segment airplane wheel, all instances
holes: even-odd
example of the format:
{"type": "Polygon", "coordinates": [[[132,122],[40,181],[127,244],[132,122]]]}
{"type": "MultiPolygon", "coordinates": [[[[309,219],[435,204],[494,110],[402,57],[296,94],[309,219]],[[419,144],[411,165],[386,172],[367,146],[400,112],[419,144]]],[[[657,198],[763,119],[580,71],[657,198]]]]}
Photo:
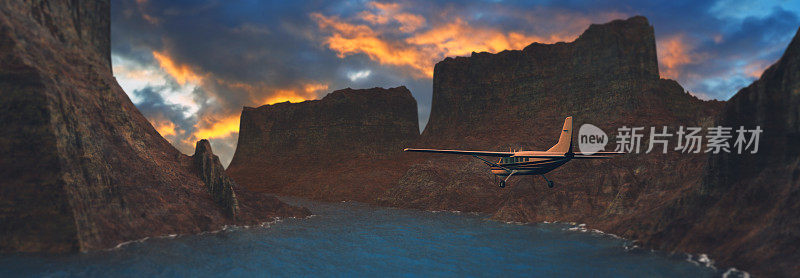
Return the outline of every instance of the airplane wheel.
{"type": "Polygon", "coordinates": [[[548,181],[548,186],[549,188],[553,188],[554,186],[554,185],[553,181],[548,181]]]}
{"type": "Polygon", "coordinates": [[[504,180],[500,180],[499,185],[500,188],[504,188],[505,186],[506,185],[504,180]]]}

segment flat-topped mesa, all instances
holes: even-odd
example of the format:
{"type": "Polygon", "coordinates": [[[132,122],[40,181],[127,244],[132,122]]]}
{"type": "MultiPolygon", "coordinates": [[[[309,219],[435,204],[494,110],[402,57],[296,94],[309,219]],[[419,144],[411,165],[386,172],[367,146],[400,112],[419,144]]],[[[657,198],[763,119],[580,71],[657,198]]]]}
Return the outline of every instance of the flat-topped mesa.
{"type": "MultiPolygon", "coordinates": [[[[423,144],[430,145],[438,143],[459,143],[460,138],[476,138],[460,143],[460,147],[489,147],[488,142],[476,142],[489,138],[494,140],[528,136],[535,126],[557,130],[562,118],[570,114],[581,120],[613,118],[631,118],[644,107],[666,100],[665,107],[657,108],[655,114],[674,114],[680,117],[687,114],[694,116],[700,101],[686,93],[675,81],[660,80],[653,28],[644,17],[637,16],[627,19],[592,25],[573,42],[549,44],[534,43],[521,50],[508,50],[496,54],[475,53],[470,57],[447,58],[436,64],[434,71],[431,117],[423,134],[423,144]],[[518,128],[501,134],[496,130],[518,128]],[[539,119],[533,126],[532,119],[539,119]]],[[[662,122],[673,122],[675,116],[662,122]]]]}
{"type": "Polygon", "coordinates": [[[225,200],[236,201],[224,192],[233,188],[216,160],[207,144],[198,151],[199,164],[170,145],[137,109],[120,87],[111,73],[110,60],[110,4],[108,0],[44,1],[0,1],[0,127],[0,204],[0,252],[67,252],[111,248],[122,242],[155,236],[215,230],[230,224],[255,224],[270,220],[275,216],[306,216],[310,212],[283,203],[276,199],[241,190],[234,194],[248,202],[239,202],[235,220],[225,200]],[[213,197],[217,188],[223,190],[213,197]]]}
{"type": "MultiPolygon", "coordinates": [[[[315,100],[298,103],[280,103],[253,108],[245,107],[242,112],[238,145],[228,171],[239,183],[249,188],[271,192],[281,192],[288,187],[295,187],[298,180],[325,175],[332,173],[334,168],[342,166],[356,172],[360,171],[358,167],[367,167],[370,162],[389,158],[399,153],[419,136],[416,102],[407,88],[402,86],[397,88],[346,89],[334,91],[320,100],[315,100]]],[[[338,177],[330,176],[331,180],[321,182],[325,183],[338,182],[338,177]]]]}

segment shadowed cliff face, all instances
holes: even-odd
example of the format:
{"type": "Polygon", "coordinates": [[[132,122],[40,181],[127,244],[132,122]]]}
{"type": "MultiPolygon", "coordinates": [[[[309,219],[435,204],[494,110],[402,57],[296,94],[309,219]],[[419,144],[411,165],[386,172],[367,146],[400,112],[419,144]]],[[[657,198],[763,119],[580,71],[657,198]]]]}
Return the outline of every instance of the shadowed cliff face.
{"type": "Polygon", "coordinates": [[[708,169],[705,173],[702,185],[671,204],[657,218],[659,228],[657,232],[649,233],[642,237],[653,245],[671,249],[686,250],[709,253],[720,262],[775,277],[797,276],[800,271],[800,231],[800,125],[800,36],[796,35],[780,60],[765,71],[760,79],[740,91],[730,99],[717,119],[717,125],[737,127],[742,126],[753,128],[758,125],[763,129],[759,151],[755,154],[723,154],[709,157],[708,169]]]}
{"type": "Polygon", "coordinates": [[[245,107],[242,114],[238,146],[227,172],[240,183],[253,190],[318,198],[329,200],[347,199],[368,200],[382,192],[391,183],[399,178],[400,172],[395,170],[389,174],[384,173],[397,164],[395,160],[402,150],[418,137],[418,128],[416,102],[404,86],[390,89],[377,88],[357,90],[347,89],[335,91],[320,100],[297,103],[281,103],[253,108],[245,107]]]}
{"type": "Polygon", "coordinates": [[[194,169],[198,172],[198,174],[205,184],[207,190],[211,195],[213,199],[226,213],[230,217],[236,217],[238,210],[238,201],[234,189],[235,186],[233,180],[224,173],[224,168],[220,162],[218,157],[212,153],[210,142],[206,138],[197,142],[195,152],[193,156],[194,169]]]}
{"type": "Polygon", "coordinates": [[[110,248],[121,242],[144,237],[218,229],[224,224],[255,223],[268,220],[273,216],[303,216],[309,213],[300,209],[293,210],[275,199],[264,199],[275,209],[268,211],[245,211],[240,214],[240,223],[226,216],[225,209],[218,206],[194,168],[192,158],[180,153],[165,140],[138,111],[115,81],[110,70],[109,51],[109,1],[4,1],[0,6],[0,126],[0,198],[0,251],[35,251],[58,252],[110,248]]]}

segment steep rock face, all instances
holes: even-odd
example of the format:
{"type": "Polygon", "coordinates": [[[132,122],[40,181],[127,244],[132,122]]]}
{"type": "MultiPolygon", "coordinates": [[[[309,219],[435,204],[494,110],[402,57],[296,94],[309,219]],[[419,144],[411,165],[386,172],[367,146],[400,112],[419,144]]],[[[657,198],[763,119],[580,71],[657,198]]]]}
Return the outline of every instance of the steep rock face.
{"type": "MultiPolygon", "coordinates": [[[[504,51],[498,54],[476,53],[469,57],[448,58],[436,65],[434,76],[434,91],[431,118],[417,145],[421,147],[505,150],[510,148],[544,150],[556,143],[564,117],[573,116],[575,129],[586,123],[591,123],[608,132],[613,142],[617,128],[624,126],[653,127],[669,126],[674,134],[678,126],[707,126],[720,106],[720,102],[704,102],[688,94],[676,81],[659,79],[653,29],[642,16],[600,25],[591,25],[575,42],[547,45],[535,43],[520,51],[504,51]]],[[[630,155],[610,161],[572,161],[549,175],[558,185],[555,189],[541,192],[543,181],[538,177],[512,178],[513,187],[501,190],[492,186],[495,182],[485,168],[467,158],[427,156],[431,163],[416,164],[381,200],[387,204],[428,209],[476,210],[494,214],[499,219],[527,222],[549,220],[593,222],[602,215],[609,221],[630,215],[676,196],[686,185],[678,181],[694,180],[699,181],[704,162],[704,155],[669,154],[630,155]],[[429,184],[428,190],[416,190],[414,185],[421,181],[429,184]],[[458,199],[472,200],[480,195],[480,202],[462,202],[458,199]]],[[[642,152],[646,151],[648,140],[644,137],[642,152]]]]}
{"type": "MultiPolygon", "coordinates": [[[[572,43],[541,44],[535,43],[522,50],[504,51],[496,54],[475,53],[470,57],[447,58],[436,65],[434,73],[434,93],[430,120],[416,147],[504,150],[513,149],[545,150],[555,144],[565,117],[573,116],[575,129],[586,123],[594,124],[609,133],[611,143],[615,140],[616,129],[623,126],[647,127],[669,127],[672,133],[680,126],[709,126],[722,103],[702,101],[690,95],[677,82],[659,78],[653,29],[643,16],[591,26],[572,43]]],[[[545,191],[541,177],[512,178],[513,188],[500,189],[495,186],[496,181],[480,163],[471,158],[427,156],[427,162],[416,165],[399,180],[398,185],[379,199],[382,204],[428,209],[450,209],[487,212],[502,220],[528,222],[561,220],[589,223],[612,223],[665,203],[688,187],[687,181],[699,182],[705,162],[704,155],[677,154],[671,151],[667,154],[630,155],[610,161],[573,161],[547,175],[558,184],[555,189],[545,191]],[[416,190],[419,180],[428,183],[426,190],[416,190]]],[[[642,141],[642,152],[646,151],[649,140],[646,136],[642,141]]]]}
{"type": "Polygon", "coordinates": [[[192,158],[180,153],[166,141],[138,111],[116,82],[110,71],[109,1],[5,1],[0,4],[0,126],[0,198],[0,251],[62,252],[113,247],[120,242],[150,236],[217,229],[224,224],[261,222],[276,216],[307,215],[307,211],[292,208],[274,199],[267,199],[269,211],[248,211],[240,222],[234,222],[215,203],[202,180],[193,169],[192,158]]]}
{"type": "MultiPolygon", "coordinates": [[[[495,142],[508,142],[517,138],[527,139],[541,137],[542,132],[558,131],[564,117],[571,115],[576,116],[576,126],[583,122],[603,124],[608,120],[614,121],[609,126],[622,123],[675,124],[694,122],[706,112],[702,102],[690,96],[675,81],[659,79],[653,29],[644,17],[633,17],[627,20],[617,20],[604,24],[591,26],[572,43],[540,44],[534,43],[522,50],[504,51],[496,54],[475,53],[470,57],[447,58],[435,65],[433,85],[434,90],[431,117],[422,137],[423,145],[455,144],[461,147],[492,147],[495,142]],[[659,105],[662,99],[669,99],[664,108],[659,105]]],[[[551,144],[552,136],[545,141],[533,142],[542,145],[551,144]]]]}
{"type": "Polygon", "coordinates": [[[758,152],[754,154],[722,154],[709,157],[708,169],[705,174],[702,185],[674,202],[658,217],[653,229],[641,235],[642,240],[654,246],[675,250],[685,250],[708,253],[721,263],[746,269],[762,275],[780,277],[796,276],[800,271],[800,231],[800,125],[800,33],[797,33],[780,60],[765,71],[760,79],[740,91],[729,100],[717,120],[717,125],[753,129],[758,125],[762,130],[758,152]]]}
{"type": "Polygon", "coordinates": [[[225,174],[224,169],[217,156],[213,154],[209,140],[204,139],[197,142],[194,155],[192,156],[195,169],[205,184],[208,191],[211,195],[213,199],[226,213],[229,217],[236,217],[238,210],[238,201],[234,191],[235,183],[232,179],[225,174]]]}
{"type": "Polygon", "coordinates": [[[245,107],[242,113],[239,140],[233,159],[227,171],[236,181],[253,190],[333,200],[342,198],[355,199],[375,195],[399,177],[400,172],[386,174],[381,170],[384,165],[394,165],[394,158],[418,136],[416,101],[405,87],[387,89],[379,88],[357,90],[347,89],[334,91],[320,100],[308,101],[300,103],[281,103],[253,108],[245,107]]]}

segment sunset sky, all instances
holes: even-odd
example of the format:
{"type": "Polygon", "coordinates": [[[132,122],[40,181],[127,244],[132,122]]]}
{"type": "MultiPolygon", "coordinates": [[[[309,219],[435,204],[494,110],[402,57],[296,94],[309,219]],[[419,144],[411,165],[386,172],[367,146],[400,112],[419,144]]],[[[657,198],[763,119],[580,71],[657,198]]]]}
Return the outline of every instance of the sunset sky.
{"type": "Polygon", "coordinates": [[[430,112],[433,65],[448,56],[469,56],[472,51],[498,52],[507,49],[521,49],[533,42],[549,43],[573,40],[591,24],[638,15],[646,16],[655,29],[661,77],[674,79],[699,98],[725,100],[754,80],[781,55],[800,25],[800,1],[654,1],[647,3],[640,1],[473,1],[190,1],[112,0],[112,59],[114,74],[131,99],[162,135],[184,153],[192,154],[195,141],[208,137],[224,165],[228,164],[235,149],[242,106],[252,107],[279,102],[318,99],[335,89],[407,86],[418,101],[421,127],[426,123],[430,112]]]}

